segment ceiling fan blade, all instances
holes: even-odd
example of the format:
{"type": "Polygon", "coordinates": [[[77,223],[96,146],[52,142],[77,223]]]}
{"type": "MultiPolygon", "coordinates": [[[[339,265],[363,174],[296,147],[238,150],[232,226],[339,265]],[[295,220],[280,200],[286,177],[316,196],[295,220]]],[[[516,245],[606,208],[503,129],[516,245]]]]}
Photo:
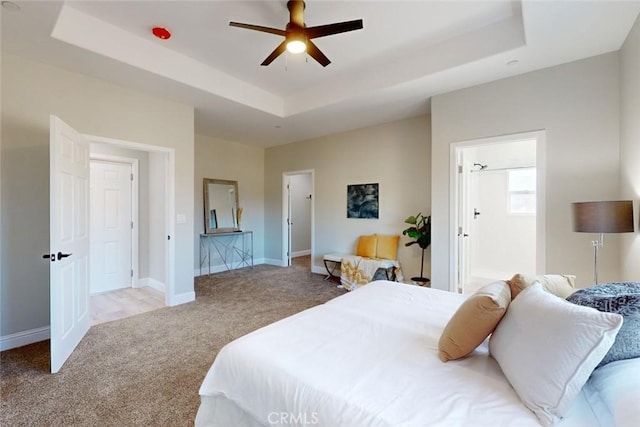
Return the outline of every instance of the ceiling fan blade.
{"type": "Polygon", "coordinates": [[[349,21],[331,24],[312,27],[305,28],[304,31],[308,39],[310,39],[332,35],[351,31],[358,30],[363,28],[363,20],[361,19],[359,20],[349,21]]]}
{"type": "Polygon", "coordinates": [[[261,64],[262,66],[266,66],[268,65],[286,50],[286,46],[287,42],[286,40],[279,45],[278,46],[261,64]]]}
{"type": "Polygon", "coordinates": [[[245,28],[246,29],[258,31],[268,33],[274,34],[282,36],[286,36],[286,31],[279,29],[249,24],[240,23],[234,22],[230,22],[229,25],[233,27],[245,28]]]}
{"type": "Polygon", "coordinates": [[[307,40],[307,53],[324,67],[330,64],[331,62],[320,50],[311,40],[307,40]]]}

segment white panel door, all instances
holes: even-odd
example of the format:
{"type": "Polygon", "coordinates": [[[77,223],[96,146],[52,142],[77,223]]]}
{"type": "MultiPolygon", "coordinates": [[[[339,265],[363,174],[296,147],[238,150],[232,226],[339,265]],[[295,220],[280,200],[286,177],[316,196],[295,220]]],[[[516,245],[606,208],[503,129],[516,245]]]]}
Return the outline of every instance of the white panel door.
{"type": "Polygon", "coordinates": [[[96,161],[91,161],[90,196],[91,213],[90,218],[91,275],[90,288],[90,294],[102,293],[131,286],[132,258],[131,245],[132,241],[131,180],[132,168],[130,164],[96,161]]]}
{"type": "Polygon", "coordinates": [[[51,373],[58,372],[90,327],[89,288],[89,142],[82,136],[55,116],[51,116],[50,121],[50,250],[47,256],[50,260],[50,324],[51,346],[51,373]]]}

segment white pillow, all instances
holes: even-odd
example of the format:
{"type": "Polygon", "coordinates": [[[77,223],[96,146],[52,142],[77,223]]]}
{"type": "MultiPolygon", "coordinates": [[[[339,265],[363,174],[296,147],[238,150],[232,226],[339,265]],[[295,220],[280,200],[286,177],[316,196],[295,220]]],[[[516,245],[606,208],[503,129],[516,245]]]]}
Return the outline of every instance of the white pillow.
{"type": "Polygon", "coordinates": [[[490,351],[514,389],[526,406],[533,411],[544,426],[551,426],[562,418],[594,369],[603,358],[611,347],[622,324],[622,316],[572,304],[544,290],[538,282],[524,289],[511,303],[506,314],[490,338],[490,351]]]}

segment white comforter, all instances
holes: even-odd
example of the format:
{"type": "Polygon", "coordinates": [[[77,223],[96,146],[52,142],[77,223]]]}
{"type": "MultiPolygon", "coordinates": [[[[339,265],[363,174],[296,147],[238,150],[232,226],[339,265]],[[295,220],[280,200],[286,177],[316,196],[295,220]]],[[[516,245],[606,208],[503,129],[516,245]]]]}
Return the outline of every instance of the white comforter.
{"type": "MultiPolygon", "coordinates": [[[[473,356],[443,364],[437,356],[437,343],[443,328],[465,297],[453,293],[384,281],[379,281],[251,333],[225,346],[218,355],[200,389],[202,402],[196,421],[197,426],[261,425],[378,426],[521,426],[539,426],[536,418],[522,403],[483,344],[473,356]]],[[[590,419],[581,418],[571,425],[592,426],[590,419]]],[[[587,410],[577,410],[577,416],[589,415],[587,410]]]]}

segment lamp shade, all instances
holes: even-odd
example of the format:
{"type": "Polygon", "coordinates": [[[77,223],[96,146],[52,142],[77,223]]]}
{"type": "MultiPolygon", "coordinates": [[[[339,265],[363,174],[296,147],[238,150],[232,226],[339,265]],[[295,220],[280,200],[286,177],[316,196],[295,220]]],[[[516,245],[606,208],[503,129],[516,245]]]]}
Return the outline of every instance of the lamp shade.
{"type": "Polygon", "coordinates": [[[573,231],[578,232],[601,233],[613,233],[634,232],[633,203],[630,201],[609,201],[587,202],[572,203],[573,217],[573,231]]]}

